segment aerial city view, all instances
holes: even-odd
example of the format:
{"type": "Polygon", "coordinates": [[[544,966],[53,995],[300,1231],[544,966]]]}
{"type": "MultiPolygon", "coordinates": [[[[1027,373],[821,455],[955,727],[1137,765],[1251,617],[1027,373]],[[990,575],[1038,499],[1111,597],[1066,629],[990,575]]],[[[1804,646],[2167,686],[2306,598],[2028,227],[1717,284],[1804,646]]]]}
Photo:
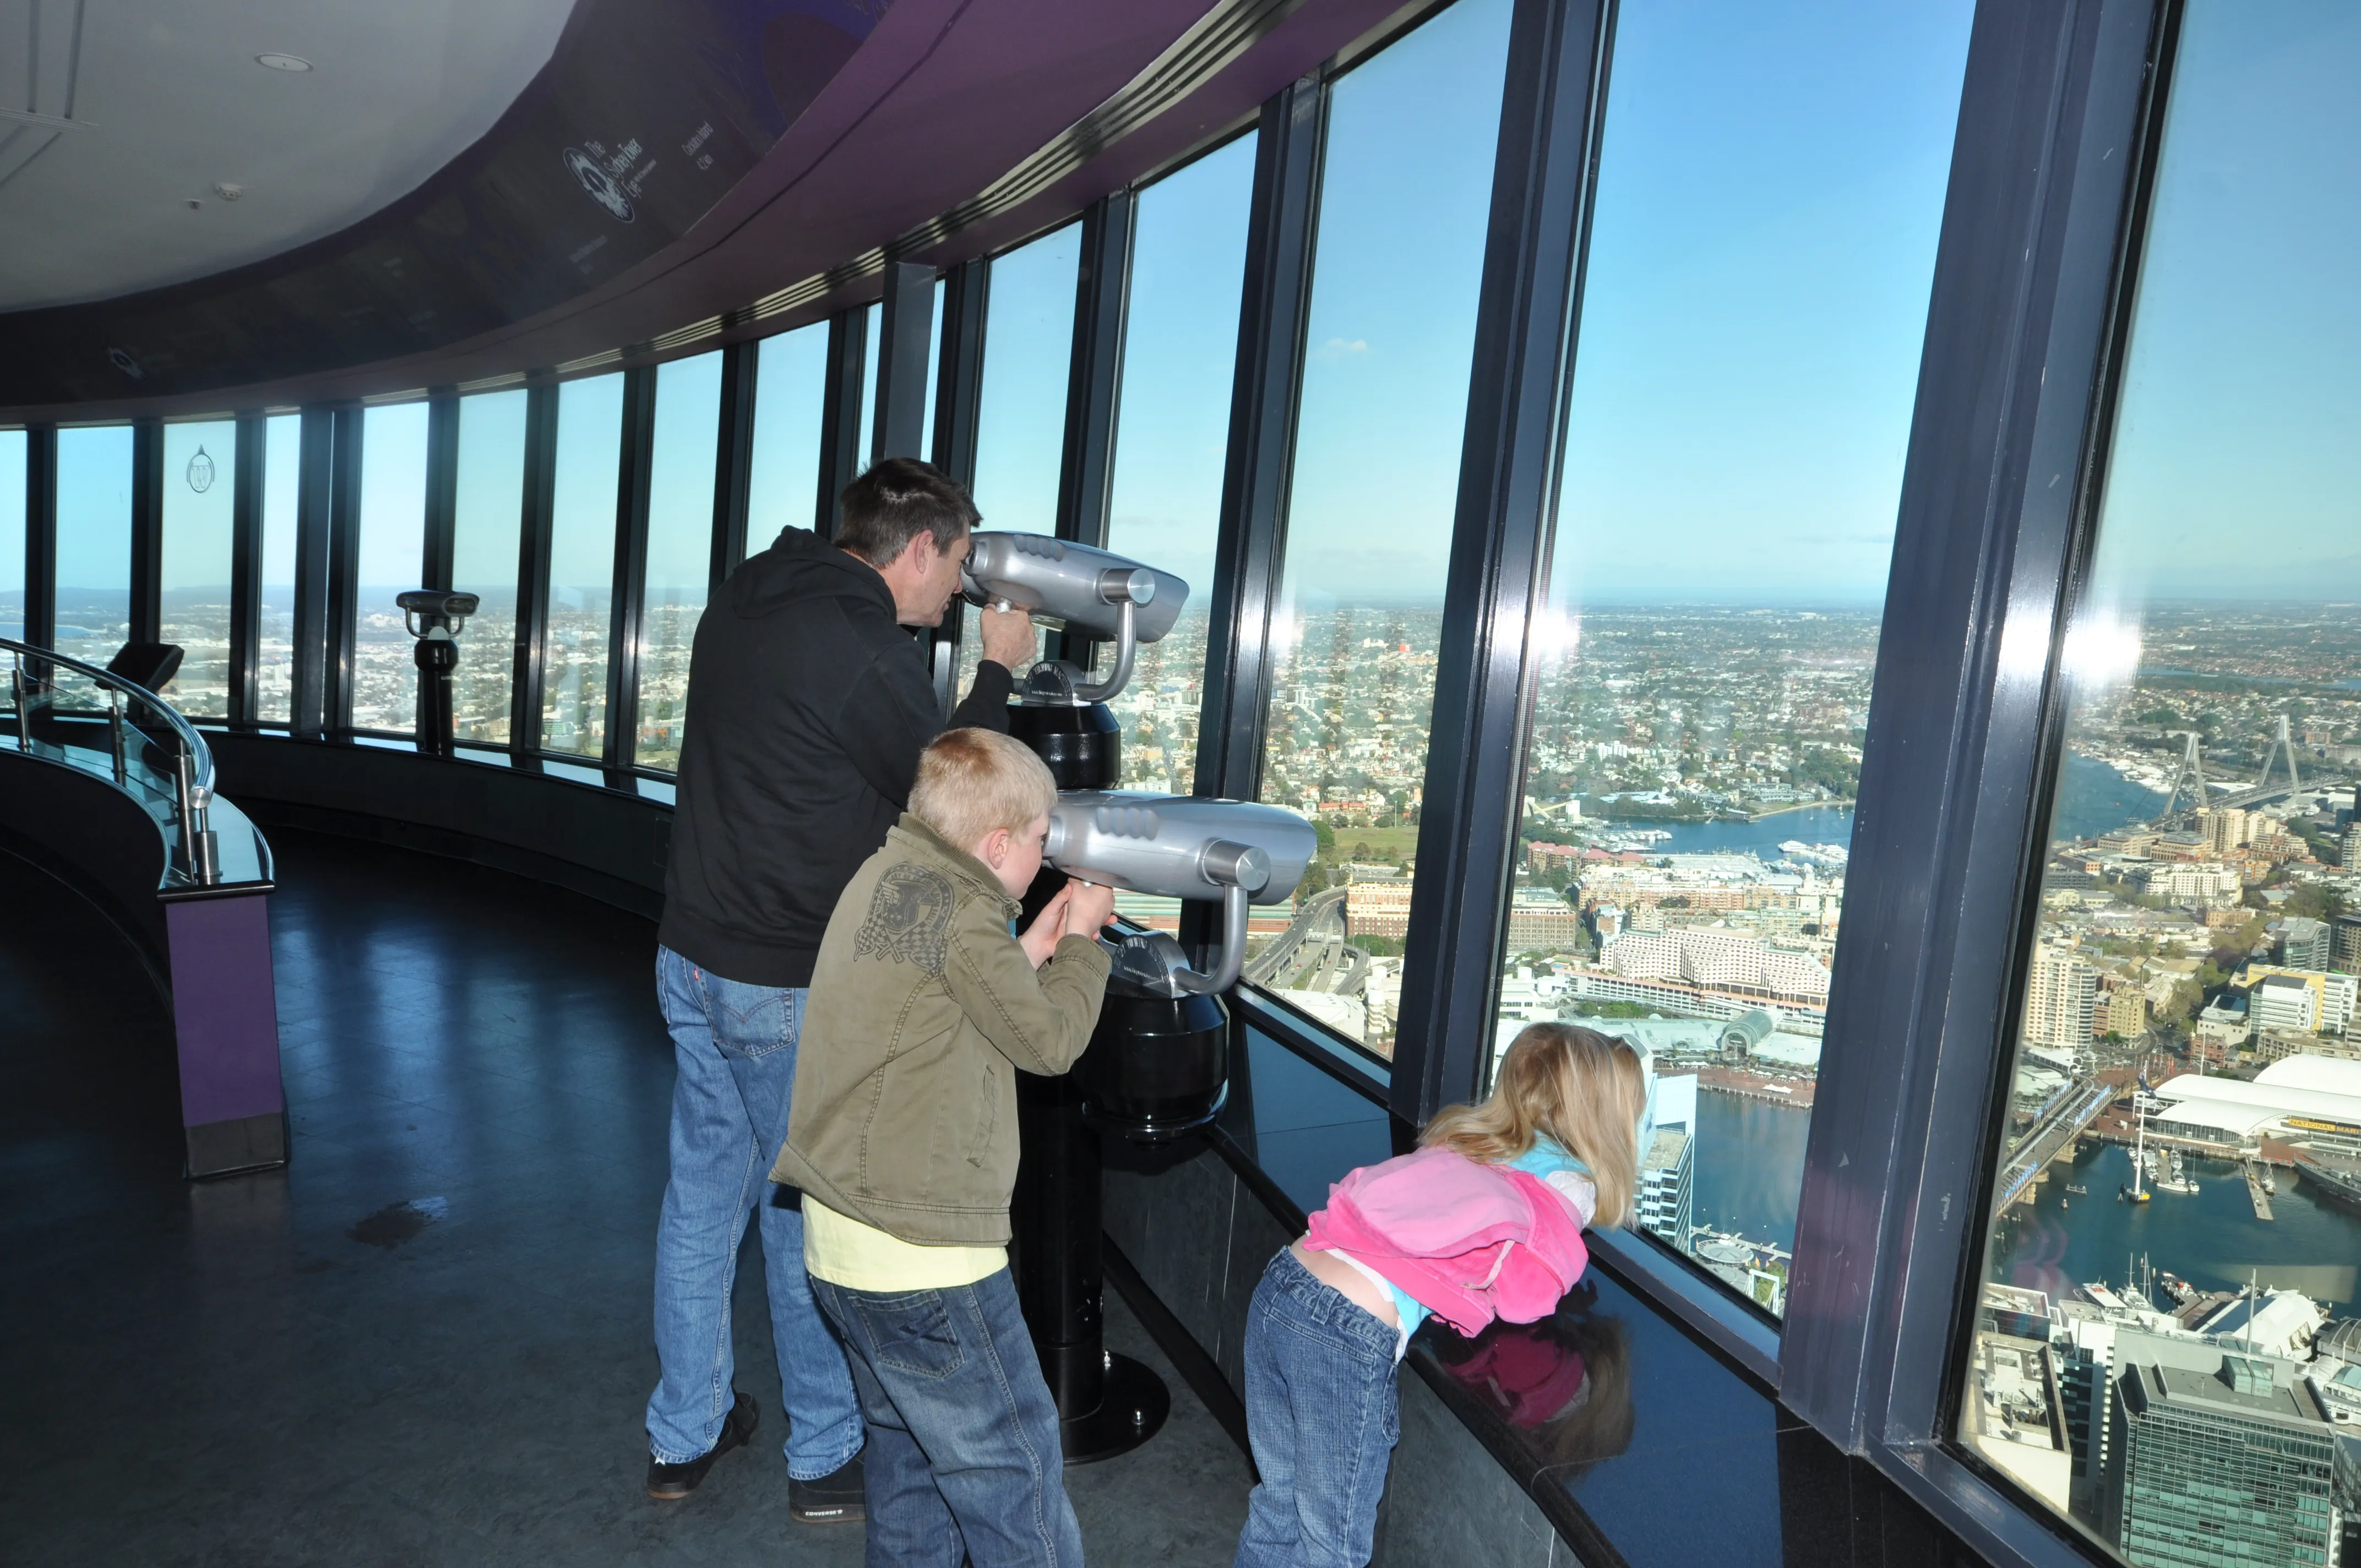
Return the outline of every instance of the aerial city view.
{"type": "Polygon", "coordinates": [[[2353,1031],[2361,974],[2361,833],[2355,814],[2361,771],[2361,605],[2151,603],[2131,633],[2099,633],[2082,656],[2042,887],[1961,1437],[2021,1486],[2141,1560],[2206,1524],[2215,1505],[2240,1509],[2239,1540],[2268,1542],[2280,1562],[2334,1563],[2338,1514],[2350,1520],[2361,1470],[2361,1032],[2353,1031]]]}

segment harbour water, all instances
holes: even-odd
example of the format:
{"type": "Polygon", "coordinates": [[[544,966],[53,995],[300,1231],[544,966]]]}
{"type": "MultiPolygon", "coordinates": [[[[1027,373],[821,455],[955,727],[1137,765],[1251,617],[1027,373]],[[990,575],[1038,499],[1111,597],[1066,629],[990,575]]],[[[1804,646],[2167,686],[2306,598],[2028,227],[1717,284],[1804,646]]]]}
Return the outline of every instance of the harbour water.
{"type": "Polygon", "coordinates": [[[1699,1127],[1692,1179],[1693,1223],[1792,1250],[1810,1115],[1806,1111],[1767,1103],[1701,1088],[1697,1095],[1699,1127]]]}

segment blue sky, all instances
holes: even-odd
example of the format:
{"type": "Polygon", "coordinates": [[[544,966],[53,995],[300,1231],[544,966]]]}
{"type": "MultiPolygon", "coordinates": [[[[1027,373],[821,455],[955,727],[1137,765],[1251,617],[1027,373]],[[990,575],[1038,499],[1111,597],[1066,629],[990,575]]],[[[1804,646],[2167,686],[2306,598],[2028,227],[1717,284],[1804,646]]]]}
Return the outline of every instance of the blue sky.
{"type": "Polygon", "coordinates": [[[2267,7],[2194,0],[2186,11],[2103,518],[2098,577],[2102,595],[2361,599],[2361,291],[2355,287],[2361,226],[2361,10],[2323,0],[2291,0],[2267,7]]]}
{"type": "Polygon", "coordinates": [[[991,268],[973,498],[987,528],[1040,533],[1054,532],[1081,247],[1081,225],[1074,222],[995,259],[991,268]]]}

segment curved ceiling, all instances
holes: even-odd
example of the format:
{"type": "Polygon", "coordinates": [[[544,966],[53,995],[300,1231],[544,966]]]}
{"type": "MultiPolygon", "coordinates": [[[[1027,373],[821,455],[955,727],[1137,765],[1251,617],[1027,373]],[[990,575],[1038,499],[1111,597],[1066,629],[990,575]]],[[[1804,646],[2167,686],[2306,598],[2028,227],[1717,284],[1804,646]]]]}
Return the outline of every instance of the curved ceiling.
{"type": "Polygon", "coordinates": [[[306,0],[0,0],[0,60],[24,60],[30,69],[0,80],[0,228],[21,241],[0,246],[0,311],[100,301],[203,277],[268,258],[344,229],[410,192],[485,135],[552,58],[574,0],[403,0],[394,5],[306,0]],[[313,69],[270,69],[256,59],[269,53],[313,69]]]}

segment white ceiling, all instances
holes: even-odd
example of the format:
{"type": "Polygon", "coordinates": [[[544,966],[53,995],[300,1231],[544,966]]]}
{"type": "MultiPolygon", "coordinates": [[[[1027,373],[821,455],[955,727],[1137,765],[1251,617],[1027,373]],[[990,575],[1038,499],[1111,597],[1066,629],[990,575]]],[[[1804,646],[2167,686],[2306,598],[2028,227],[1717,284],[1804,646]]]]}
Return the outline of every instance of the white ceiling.
{"type": "Polygon", "coordinates": [[[0,110],[72,119],[71,128],[0,116],[0,311],[95,301],[180,282],[263,258],[340,230],[408,192],[487,132],[551,56],[574,0],[0,0],[0,110]],[[265,69],[253,57],[269,51],[299,56],[316,69],[301,74],[265,69]],[[244,188],[237,201],[223,200],[217,182],[244,188]]]}

